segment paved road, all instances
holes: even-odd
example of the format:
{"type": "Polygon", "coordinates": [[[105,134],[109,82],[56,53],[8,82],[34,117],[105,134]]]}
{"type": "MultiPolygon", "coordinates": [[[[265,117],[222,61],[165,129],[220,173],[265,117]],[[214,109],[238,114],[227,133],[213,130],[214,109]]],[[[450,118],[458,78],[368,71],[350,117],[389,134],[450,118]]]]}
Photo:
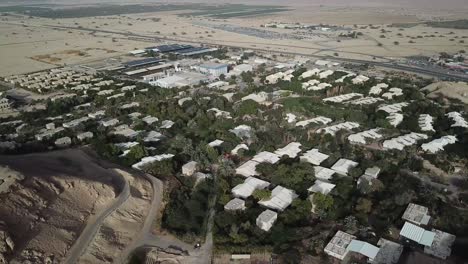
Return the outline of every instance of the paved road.
{"type": "Polygon", "coordinates": [[[110,174],[120,178],[118,179],[124,182],[124,188],[118,196],[116,200],[107,208],[98,214],[91,217],[87,222],[86,226],[69,251],[65,260],[65,263],[73,264],[78,262],[77,261],[80,257],[88,247],[102,225],[103,221],[112,213],[120,207],[130,196],[130,190],[128,182],[119,174],[114,172],[110,174]]]}

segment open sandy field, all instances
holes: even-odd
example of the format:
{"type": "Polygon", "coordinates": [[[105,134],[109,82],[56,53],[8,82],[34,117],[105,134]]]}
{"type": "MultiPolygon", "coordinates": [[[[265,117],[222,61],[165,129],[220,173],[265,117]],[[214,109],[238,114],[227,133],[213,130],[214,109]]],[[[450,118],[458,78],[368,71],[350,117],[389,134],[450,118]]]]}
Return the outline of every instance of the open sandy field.
{"type": "Polygon", "coordinates": [[[312,6],[305,5],[300,7],[291,7],[291,11],[252,17],[217,19],[200,16],[182,17],[177,14],[192,12],[184,10],[113,16],[55,19],[9,15],[2,17],[0,23],[0,50],[2,59],[0,63],[0,76],[29,72],[64,65],[107,60],[134,49],[167,42],[186,41],[213,44],[223,44],[241,47],[268,49],[274,51],[288,51],[314,55],[328,55],[372,60],[374,56],[378,58],[399,58],[412,55],[431,55],[441,52],[456,52],[468,47],[468,30],[433,28],[421,24],[413,27],[388,27],[393,23],[413,23],[432,18],[459,18],[467,15],[466,10],[452,11],[419,11],[411,9],[373,7],[362,7],[356,8],[312,6]],[[261,25],[270,22],[302,23],[315,24],[321,23],[340,26],[363,34],[356,39],[338,37],[339,32],[298,32],[287,29],[262,28],[261,25]],[[130,39],[128,33],[167,39],[156,43],[151,43],[130,39]],[[292,37],[297,35],[306,36],[305,40],[292,37]],[[273,33],[274,37],[264,37],[273,33]],[[276,37],[284,34],[289,37],[276,37]],[[263,33],[257,34],[260,29],[263,33]]]}

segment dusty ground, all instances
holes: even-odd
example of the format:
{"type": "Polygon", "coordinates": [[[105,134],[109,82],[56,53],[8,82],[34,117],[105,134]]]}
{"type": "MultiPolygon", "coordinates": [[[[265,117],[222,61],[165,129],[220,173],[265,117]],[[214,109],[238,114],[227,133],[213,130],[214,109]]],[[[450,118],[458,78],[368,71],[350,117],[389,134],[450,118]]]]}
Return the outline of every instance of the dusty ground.
{"type": "Polygon", "coordinates": [[[438,83],[433,83],[423,88],[422,91],[429,92],[426,97],[432,98],[436,98],[440,94],[446,97],[459,100],[468,105],[468,84],[461,82],[453,83],[455,82],[436,82],[438,83]]]}
{"type": "Polygon", "coordinates": [[[25,179],[16,183],[11,187],[9,192],[0,195],[0,222],[4,222],[4,229],[8,231],[15,245],[13,251],[5,255],[13,263],[45,263],[50,260],[54,263],[61,263],[68,250],[83,228],[90,216],[106,207],[120,191],[121,183],[111,182],[110,171],[99,166],[85,154],[78,150],[67,150],[54,152],[17,156],[1,156],[0,165],[6,165],[24,175],[25,179]]]}
{"type": "Polygon", "coordinates": [[[142,228],[148,209],[151,204],[151,200],[152,188],[150,183],[144,179],[135,177],[124,171],[120,170],[115,171],[122,175],[129,182],[131,195],[118,209],[106,218],[98,233],[91,244],[79,260],[78,263],[115,263],[122,259],[120,255],[127,245],[129,245],[137,232],[142,228]]]}
{"type": "MultiPolygon", "coordinates": [[[[171,40],[190,41],[218,44],[225,44],[248,48],[256,47],[280,51],[289,51],[320,55],[333,55],[337,52],[340,57],[367,59],[377,56],[396,58],[412,55],[431,55],[442,51],[453,52],[467,48],[468,39],[468,30],[432,28],[421,25],[404,29],[388,27],[390,23],[412,23],[431,18],[457,18],[466,16],[466,10],[452,11],[420,11],[411,9],[370,7],[355,8],[306,6],[290,11],[276,14],[255,17],[224,19],[215,19],[200,17],[180,17],[176,14],[189,12],[189,10],[100,17],[65,19],[27,18],[29,17],[5,16],[0,22],[0,48],[2,55],[0,66],[0,76],[35,71],[60,65],[99,61],[111,58],[137,48],[158,44],[132,40],[122,34],[129,32],[152,36],[167,38],[171,40]],[[225,24],[249,28],[260,29],[260,25],[270,22],[293,22],[342,25],[365,34],[357,39],[342,39],[338,42],[337,33],[313,33],[308,40],[284,39],[273,40],[226,31],[215,27],[225,24]],[[119,34],[92,32],[92,30],[105,30],[119,32],[119,34]],[[72,27],[73,29],[56,28],[58,27],[72,27]],[[153,18],[161,19],[156,23],[153,18]],[[376,28],[369,28],[370,23],[376,28]],[[395,40],[400,45],[394,45],[395,40]],[[466,43],[459,43],[463,39],[466,43]],[[355,23],[359,28],[354,28],[355,23]]],[[[265,30],[290,34],[292,30],[267,28],[265,30]]]]}

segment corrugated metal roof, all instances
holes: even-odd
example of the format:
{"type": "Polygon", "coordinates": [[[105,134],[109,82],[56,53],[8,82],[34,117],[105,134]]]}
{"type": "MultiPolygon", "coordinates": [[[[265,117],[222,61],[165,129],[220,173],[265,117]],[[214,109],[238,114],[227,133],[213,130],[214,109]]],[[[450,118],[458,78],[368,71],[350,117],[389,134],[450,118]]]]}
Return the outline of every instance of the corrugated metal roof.
{"type": "Polygon", "coordinates": [[[400,235],[407,238],[412,240],[420,244],[427,246],[431,246],[435,236],[435,232],[428,231],[420,227],[415,225],[408,222],[405,222],[404,226],[403,227],[400,232],[400,235]]]}
{"type": "Polygon", "coordinates": [[[357,240],[352,240],[350,244],[348,245],[347,250],[350,251],[359,253],[371,259],[374,259],[379,251],[379,248],[373,245],[363,241],[357,240]]]}

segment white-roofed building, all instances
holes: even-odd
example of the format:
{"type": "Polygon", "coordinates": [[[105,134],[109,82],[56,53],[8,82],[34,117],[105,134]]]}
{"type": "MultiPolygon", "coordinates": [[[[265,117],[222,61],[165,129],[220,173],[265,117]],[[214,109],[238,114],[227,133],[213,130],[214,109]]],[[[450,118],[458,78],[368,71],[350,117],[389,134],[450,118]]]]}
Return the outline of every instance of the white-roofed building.
{"type": "Polygon", "coordinates": [[[325,195],[326,195],[334,189],[336,185],[325,181],[320,180],[316,180],[313,186],[311,186],[308,190],[309,192],[314,193],[319,192],[325,195]]]}
{"type": "Polygon", "coordinates": [[[277,213],[268,209],[264,211],[257,217],[256,221],[256,225],[261,229],[267,232],[269,231],[275,222],[277,218],[277,213]]]}
{"type": "Polygon", "coordinates": [[[296,127],[304,127],[312,123],[319,124],[319,123],[323,124],[327,124],[333,121],[332,120],[332,119],[326,117],[320,116],[316,117],[311,119],[300,121],[296,123],[296,127]]]}
{"type": "Polygon", "coordinates": [[[335,235],[326,246],[324,250],[325,253],[340,260],[343,260],[349,252],[347,248],[351,241],[355,239],[356,237],[342,231],[338,231],[335,235]]]}
{"type": "Polygon", "coordinates": [[[251,138],[253,134],[253,128],[247,125],[240,125],[230,130],[228,131],[232,133],[233,133],[238,137],[241,139],[247,139],[251,138]]]}
{"type": "Polygon", "coordinates": [[[370,97],[362,97],[364,98],[359,98],[355,100],[349,102],[350,104],[355,105],[369,105],[377,103],[381,101],[383,101],[384,100],[380,98],[370,97]]]}
{"type": "Polygon", "coordinates": [[[251,160],[244,163],[236,169],[236,174],[241,175],[245,177],[255,176],[260,174],[256,171],[256,167],[259,163],[255,161],[251,160]]]}
{"type": "Polygon", "coordinates": [[[185,176],[191,176],[197,171],[198,167],[198,163],[195,161],[190,161],[182,166],[182,174],[185,176]]]}
{"type": "Polygon", "coordinates": [[[266,151],[264,151],[255,155],[251,160],[260,163],[268,163],[273,164],[277,163],[280,159],[280,156],[274,153],[266,151]]]}
{"type": "Polygon", "coordinates": [[[404,118],[403,114],[397,113],[390,113],[386,118],[392,126],[396,127],[402,122],[404,118]]]}
{"type": "Polygon", "coordinates": [[[125,104],[120,107],[120,109],[128,109],[138,107],[140,106],[140,103],[136,102],[132,102],[132,103],[125,104]]]}
{"type": "Polygon", "coordinates": [[[84,132],[79,134],[78,133],[77,138],[78,140],[82,141],[89,138],[93,138],[93,133],[91,132],[84,132]]]}
{"type": "Polygon", "coordinates": [[[369,80],[369,78],[363,75],[360,75],[356,76],[353,80],[352,78],[352,83],[355,84],[361,84],[369,80]]]}
{"type": "Polygon", "coordinates": [[[453,127],[459,127],[468,128],[468,123],[459,112],[451,112],[445,115],[451,118],[454,123],[450,126],[453,127]]]}
{"type": "Polygon", "coordinates": [[[293,200],[297,198],[298,196],[294,191],[281,186],[276,186],[273,190],[270,198],[266,200],[262,200],[258,202],[259,204],[271,209],[279,211],[283,211],[285,209],[291,204],[293,200]]]}
{"type": "Polygon", "coordinates": [[[231,200],[224,206],[224,210],[229,211],[245,210],[246,209],[245,202],[244,200],[237,198],[235,198],[231,200]]]}
{"type": "Polygon", "coordinates": [[[221,146],[224,142],[224,141],[217,139],[213,141],[208,144],[210,147],[217,147],[221,146]]]}
{"type": "Polygon", "coordinates": [[[164,129],[168,129],[172,127],[172,126],[176,123],[170,120],[164,120],[163,122],[162,120],[161,128],[164,129]]]}
{"type": "Polygon", "coordinates": [[[149,125],[150,125],[158,121],[159,119],[155,117],[151,116],[147,115],[149,116],[147,116],[143,118],[142,117],[142,121],[149,125]]]}
{"type": "Polygon", "coordinates": [[[287,113],[286,115],[286,119],[288,123],[292,123],[296,122],[297,116],[291,113],[287,113]]]}
{"type": "Polygon", "coordinates": [[[231,154],[236,155],[238,154],[239,150],[243,149],[244,150],[249,150],[248,146],[247,145],[242,143],[242,144],[237,145],[231,152],[231,154]]]}
{"type": "Polygon", "coordinates": [[[232,119],[231,113],[226,111],[223,111],[217,108],[210,108],[212,109],[208,109],[207,112],[213,112],[215,113],[215,117],[219,118],[219,117],[228,119],[232,119]]]}
{"type": "Polygon", "coordinates": [[[404,226],[403,227],[400,232],[400,237],[404,238],[404,239],[413,241],[419,244],[430,247],[431,246],[433,242],[435,237],[435,233],[430,231],[428,231],[418,226],[408,222],[405,222],[404,226]]]}
{"type": "Polygon", "coordinates": [[[410,203],[402,216],[402,220],[403,219],[418,225],[427,225],[430,219],[429,210],[428,208],[423,206],[412,203],[410,203]]]}
{"type": "Polygon", "coordinates": [[[322,101],[327,102],[339,103],[351,100],[352,99],[358,97],[363,97],[363,94],[357,93],[347,93],[349,94],[344,94],[336,96],[324,98],[322,101]]]}
{"type": "Polygon", "coordinates": [[[390,114],[392,113],[396,113],[401,112],[403,107],[405,107],[409,105],[407,102],[400,102],[402,103],[398,103],[387,105],[381,105],[378,107],[378,111],[379,110],[386,112],[390,114]]]}
{"type": "Polygon", "coordinates": [[[303,154],[300,158],[300,161],[310,163],[314,165],[319,165],[329,157],[330,156],[320,152],[319,151],[318,149],[311,149],[303,154]]]}
{"type": "Polygon", "coordinates": [[[304,79],[309,78],[320,73],[320,70],[316,68],[315,68],[311,70],[308,70],[305,72],[301,74],[301,78],[304,79]]]}
{"type": "Polygon", "coordinates": [[[422,131],[434,131],[433,124],[433,117],[427,114],[421,114],[418,119],[418,123],[421,130],[422,131]]]}
{"type": "Polygon", "coordinates": [[[320,79],[324,79],[332,75],[335,72],[332,70],[326,70],[324,71],[319,73],[319,77],[320,79]]]}
{"type": "Polygon", "coordinates": [[[428,143],[422,144],[421,147],[424,151],[428,152],[433,154],[443,150],[445,146],[456,143],[458,141],[456,137],[457,136],[447,135],[449,136],[444,136],[440,138],[434,140],[428,143]]]}
{"type": "Polygon", "coordinates": [[[154,162],[170,159],[175,156],[172,154],[160,154],[162,155],[158,155],[146,157],[142,158],[141,161],[132,165],[132,168],[141,170],[143,167],[154,162]]]}
{"type": "Polygon", "coordinates": [[[395,97],[402,96],[403,94],[403,93],[402,89],[398,88],[390,88],[387,93],[382,94],[382,97],[387,99],[389,100],[394,98],[395,97]]]}
{"type": "Polygon", "coordinates": [[[388,84],[382,83],[380,83],[370,88],[369,95],[380,95],[382,93],[383,89],[385,89],[389,87],[388,84]]]}
{"type": "Polygon", "coordinates": [[[353,122],[345,122],[337,124],[331,126],[325,127],[317,130],[317,133],[323,133],[334,135],[337,134],[335,133],[341,130],[352,130],[352,129],[360,127],[360,124],[353,122]]]}
{"type": "Polygon", "coordinates": [[[428,137],[427,135],[418,133],[411,132],[411,133],[387,140],[386,139],[383,143],[383,148],[386,149],[395,149],[402,150],[407,146],[415,145],[419,140],[427,139],[428,137]]]}
{"type": "Polygon", "coordinates": [[[245,199],[250,196],[252,195],[255,190],[263,189],[267,188],[270,184],[269,182],[261,180],[257,178],[252,177],[248,177],[243,183],[236,186],[231,190],[232,194],[236,197],[245,199]]]}
{"type": "Polygon", "coordinates": [[[348,140],[352,143],[357,144],[357,143],[361,144],[365,144],[367,143],[367,139],[377,139],[382,138],[382,135],[378,133],[381,129],[379,128],[374,128],[376,129],[372,129],[364,131],[354,134],[348,136],[348,140]]]}
{"type": "Polygon", "coordinates": [[[331,168],[333,170],[337,173],[341,175],[345,175],[346,176],[348,174],[349,170],[359,165],[358,164],[358,163],[351,160],[345,159],[341,158],[343,159],[338,160],[331,168]]]}
{"type": "Polygon", "coordinates": [[[63,138],[59,138],[54,142],[57,147],[66,147],[70,145],[71,145],[72,142],[70,137],[61,137],[63,138]]]}
{"type": "Polygon", "coordinates": [[[119,120],[114,118],[114,119],[103,120],[99,122],[101,126],[108,127],[117,125],[119,122],[119,120]]]}
{"type": "Polygon", "coordinates": [[[314,166],[315,178],[321,180],[325,181],[329,181],[336,172],[334,170],[319,166],[314,166]]]}
{"type": "Polygon", "coordinates": [[[287,145],[286,146],[275,151],[275,155],[276,154],[281,157],[285,155],[286,155],[291,158],[296,158],[297,156],[301,151],[301,143],[296,142],[292,142],[287,145]]]}

